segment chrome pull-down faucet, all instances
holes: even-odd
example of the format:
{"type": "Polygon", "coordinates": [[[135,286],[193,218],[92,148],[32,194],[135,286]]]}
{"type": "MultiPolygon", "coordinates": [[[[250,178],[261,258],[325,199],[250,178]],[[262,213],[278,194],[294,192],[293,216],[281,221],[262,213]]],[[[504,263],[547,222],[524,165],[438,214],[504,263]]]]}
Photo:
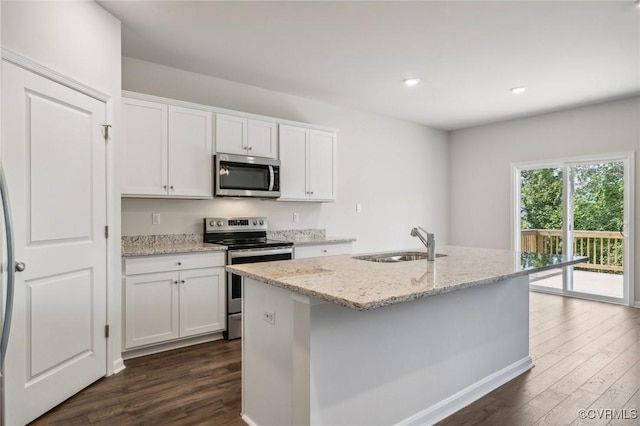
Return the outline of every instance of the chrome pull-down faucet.
{"type": "Polygon", "coordinates": [[[421,227],[414,227],[411,231],[410,235],[414,237],[418,237],[421,241],[427,248],[427,260],[431,261],[435,261],[435,235],[426,231],[421,227]],[[423,235],[423,234],[426,235],[426,240],[423,235]]]}

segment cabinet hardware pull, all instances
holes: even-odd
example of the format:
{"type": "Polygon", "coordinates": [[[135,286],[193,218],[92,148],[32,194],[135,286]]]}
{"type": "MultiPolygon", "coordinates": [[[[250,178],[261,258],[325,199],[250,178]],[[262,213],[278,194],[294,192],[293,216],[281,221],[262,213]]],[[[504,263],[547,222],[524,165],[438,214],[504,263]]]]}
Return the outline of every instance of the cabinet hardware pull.
{"type": "Polygon", "coordinates": [[[182,262],[177,262],[177,265],[180,266],[182,265],[182,262]]]}
{"type": "Polygon", "coordinates": [[[171,184],[170,189],[173,190],[174,188],[173,184],[172,186],[171,184]]]}
{"type": "Polygon", "coordinates": [[[181,280],[181,283],[185,283],[185,280],[181,280]]]}
{"type": "Polygon", "coordinates": [[[178,280],[174,280],[173,282],[174,284],[178,284],[178,280]]]}
{"type": "Polygon", "coordinates": [[[248,147],[248,150],[252,150],[252,147],[248,147]]]}
{"type": "Polygon", "coordinates": [[[163,185],[163,188],[166,189],[167,189],[167,185],[163,185]]]}

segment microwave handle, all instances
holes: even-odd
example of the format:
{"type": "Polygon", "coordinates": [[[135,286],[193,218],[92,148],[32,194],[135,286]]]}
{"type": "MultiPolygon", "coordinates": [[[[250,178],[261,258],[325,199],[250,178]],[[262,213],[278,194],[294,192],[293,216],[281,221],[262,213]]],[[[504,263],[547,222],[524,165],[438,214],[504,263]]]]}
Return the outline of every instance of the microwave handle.
{"type": "Polygon", "coordinates": [[[268,190],[271,191],[273,191],[274,186],[275,182],[274,169],[272,165],[268,165],[270,178],[269,183],[270,181],[268,190]]]}

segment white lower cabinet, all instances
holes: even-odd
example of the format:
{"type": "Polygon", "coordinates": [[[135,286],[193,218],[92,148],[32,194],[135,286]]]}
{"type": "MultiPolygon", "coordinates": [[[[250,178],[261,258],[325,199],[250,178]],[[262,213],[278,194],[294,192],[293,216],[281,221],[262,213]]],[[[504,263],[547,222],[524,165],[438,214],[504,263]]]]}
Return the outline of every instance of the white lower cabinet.
{"type": "Polygon", "coordinates": [[[352,242],[347,243],[324,244],[314,245],[294,246],[294,258],[297,259],[338,255],[348,254],[352,253],[352,242]]]}
{"type": "Polygon", "coordinates": [[[224,268],[224,253],[192,254],[144,257],[125,259],[125,350],[197,335],[225,330],[225,308],[226,274],[224,268]],[[196,266],[196,269],[188,269],[189,265],[196,266]]]}

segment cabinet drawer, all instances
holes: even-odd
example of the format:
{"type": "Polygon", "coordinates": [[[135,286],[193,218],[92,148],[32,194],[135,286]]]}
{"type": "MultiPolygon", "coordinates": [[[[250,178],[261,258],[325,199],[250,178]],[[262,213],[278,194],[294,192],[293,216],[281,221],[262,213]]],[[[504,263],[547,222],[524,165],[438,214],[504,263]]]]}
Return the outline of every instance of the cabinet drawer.
{"type": "Polygon", "coordinates": [[[129,275],[170,271],[176,271],[190,269],[205,268],[223,266],[226,264],[226,252],[212,252],[210,253],[188,253],[176,255],[165,255],[130,258],[125,259],[124,275],[129,275]]]}
{"type": "Polygon", "coordinates": [[[340,243],[338,244],[308,245],[304,246],[294,247],[294,254],[296,259],[326,256],[348,254],[352,252],[352,243],[340,243]]]}

